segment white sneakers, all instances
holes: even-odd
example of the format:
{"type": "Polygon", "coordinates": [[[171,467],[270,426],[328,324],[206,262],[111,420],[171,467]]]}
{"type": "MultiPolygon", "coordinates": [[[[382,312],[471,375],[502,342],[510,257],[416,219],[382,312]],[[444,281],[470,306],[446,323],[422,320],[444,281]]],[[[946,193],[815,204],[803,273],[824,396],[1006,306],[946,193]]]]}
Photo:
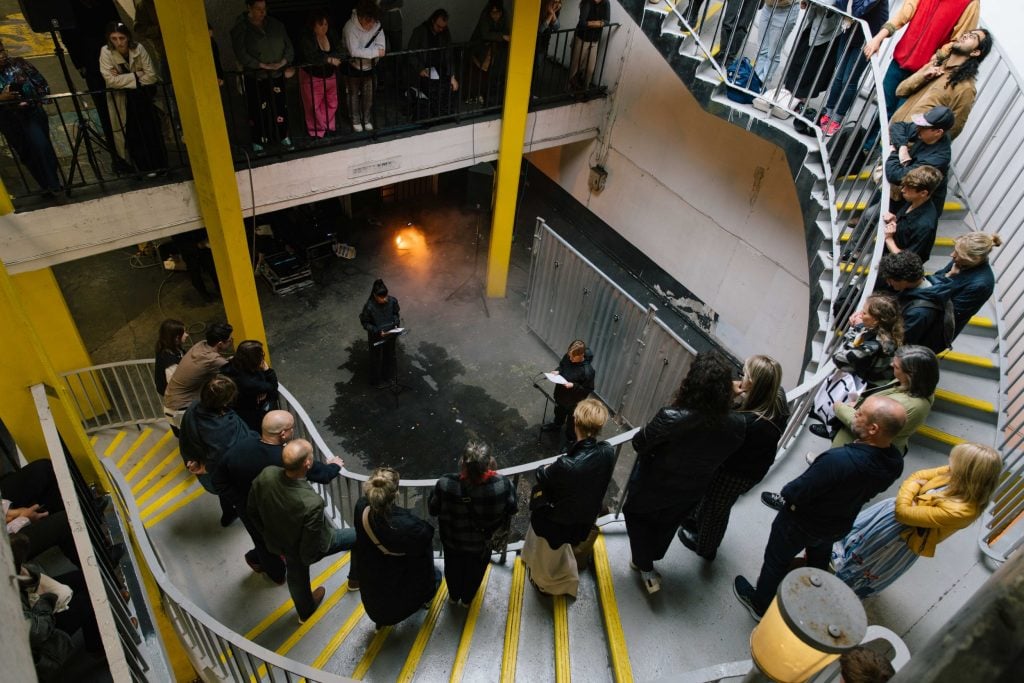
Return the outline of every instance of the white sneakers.
{"type": "Polygon", "coordinates": [[[774,98],[763,96],[755,98],[751,104],[754,108],[767,113],[770,112],[772,116],[784,120],[788,119],[792,115],[790,110],[794,107],[798,101],[788,89],[782,88],[774,98]]]}
{"type": "Polygon", "coordinates": [[[363,124],[361,123],[352,123],[352,128],[354,132],[363,132],[364,128],[363,124]]]}

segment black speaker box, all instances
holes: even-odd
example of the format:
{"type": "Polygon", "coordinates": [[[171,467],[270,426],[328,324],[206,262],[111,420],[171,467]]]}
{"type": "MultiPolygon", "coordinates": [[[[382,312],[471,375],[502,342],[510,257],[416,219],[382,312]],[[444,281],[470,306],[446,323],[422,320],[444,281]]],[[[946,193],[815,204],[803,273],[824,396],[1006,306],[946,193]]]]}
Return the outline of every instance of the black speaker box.
{"type": "Polygon", "coordinates": [[[467,168],[466,201],[468,206],[474,207],[487,211],[491,209],[495,177],[495,171],[491,163],[483,162],[467,168]]]}
{"type": "Polygon", "coordinates": [[[32,31],[39,33],[76,28],[76,23],[71,0],[18,0],[22,12],[32,31]]]}

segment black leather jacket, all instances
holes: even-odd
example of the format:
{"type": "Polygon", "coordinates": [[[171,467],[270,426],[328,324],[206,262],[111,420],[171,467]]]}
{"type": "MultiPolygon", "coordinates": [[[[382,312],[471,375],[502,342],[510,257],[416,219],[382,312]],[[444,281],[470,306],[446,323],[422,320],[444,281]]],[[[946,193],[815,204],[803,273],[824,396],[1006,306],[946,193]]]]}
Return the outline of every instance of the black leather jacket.
{"type": "Polygon", "coordinates": [[[709,423],[692,410],[666,407],[659,410],[655,417],[634,436],[632,443],[637,453],[637,458],[627,489],[628,498],[624,508],[627,512],[646,513],[668,508],[687,502],[696,503],[702,496],[715,471],[723,461],[741,445],[745,436],[745,422],[741,415],[732,412],[720,420],[709,423]]]}
{"type": "Polygon", "coordinates": [[[558,368],[559,374],[567,381],[573,383],[573,388],[569,389],[562,385],[556,385],[554,391],[554,398],[558,405],[571,409],[575,407],[578,403],[585,399],[594,391],[596,372],[592,365],[593,354],[589,347],[584,354],[584,360],[579,363],[573,363],[566,353],[561,359],[558,368]]]}
{"type": "Polygon", "coordinates": [[[604,497],[614,469],[615,457],[613,448],[606,442],[598,442],[592,436],[573,444],[567,453],[548,466],[538,471],[538,482],[554,507],[535,511],[531,516],[531,523],[536,534],[546,539],[554,550],[565,543],[578,543],[585,539],[592,525],[600,512],[604,497]]]}

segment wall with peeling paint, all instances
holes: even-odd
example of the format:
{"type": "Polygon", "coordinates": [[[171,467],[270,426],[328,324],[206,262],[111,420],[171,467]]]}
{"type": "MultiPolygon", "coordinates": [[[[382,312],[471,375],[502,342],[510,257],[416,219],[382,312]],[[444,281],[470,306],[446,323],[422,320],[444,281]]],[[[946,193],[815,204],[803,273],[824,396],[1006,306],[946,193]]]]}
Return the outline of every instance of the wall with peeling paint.
{"type": "Polygon", "coordinates": [[[721,315],[715,336],[739,357],[766,352],[784,364],[786,387],[797,385],[806,329],[808,304],[807,267],[803,222],[790,170],[782,150],[756,136],[703,111],[667,63],[616,3],[612,19],[623,22],[605,68],[611,80],[619,80],[599,140],[543,152],[530,157],[540,168],[721,315]],[[599,162],[608,171],[607,187],[598,194],[588,189],[589,168],[599,162]],[[610,76],[621,69],[621,79],[610,76]]]}

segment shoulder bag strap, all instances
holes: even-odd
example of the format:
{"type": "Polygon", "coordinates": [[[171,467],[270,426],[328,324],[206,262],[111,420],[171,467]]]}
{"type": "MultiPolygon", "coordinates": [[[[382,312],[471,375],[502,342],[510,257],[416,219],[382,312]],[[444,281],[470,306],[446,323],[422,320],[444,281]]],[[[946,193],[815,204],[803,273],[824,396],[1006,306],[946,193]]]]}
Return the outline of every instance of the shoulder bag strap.
{"type": "Polygon", "coordinates": [[[393,556],[404,556],[406,553],[396,553],[389,550],[381,543],[371,527],[369,517],[370,509],[368,505],[364,510],[362,516],[362,521],[366,532],[371,541],[384,555],[393,556]]]}

